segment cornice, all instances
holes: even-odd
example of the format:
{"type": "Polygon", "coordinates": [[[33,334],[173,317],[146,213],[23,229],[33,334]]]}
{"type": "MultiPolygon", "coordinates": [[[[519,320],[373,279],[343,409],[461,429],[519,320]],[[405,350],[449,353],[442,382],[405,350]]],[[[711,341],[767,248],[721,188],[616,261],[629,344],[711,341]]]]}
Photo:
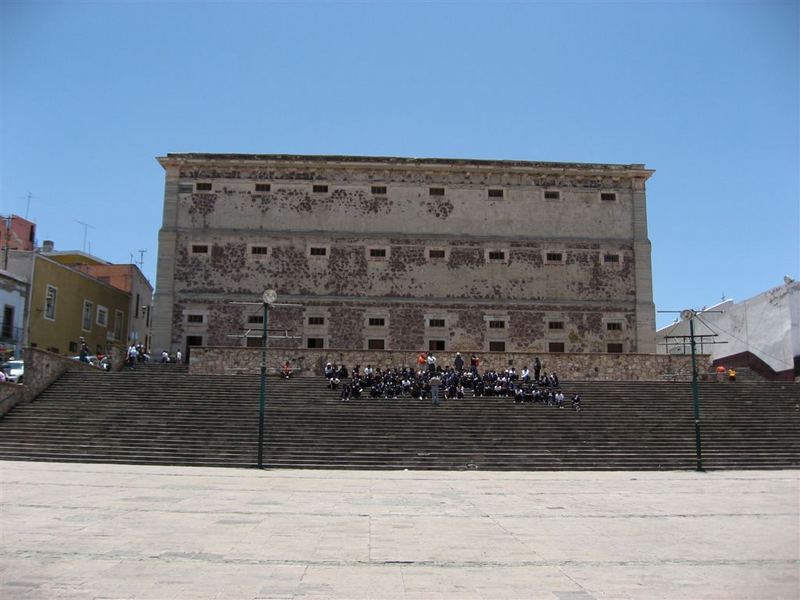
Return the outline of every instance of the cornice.
{"type": "Polygon", "coordinates": [[[646,180],[656,171],[645,168],[645,164],[615,164],[473,159],[379,157],[323,155],[248,154],[170,153],[157,159],[164,169],[186,169],[213,168],[230,171],[242,170],[247,171],[267,169],[296,169],[361,170],[394,172],[469,173],[490,173],[500,175],[539,175],[634,178],[646,180]]]}

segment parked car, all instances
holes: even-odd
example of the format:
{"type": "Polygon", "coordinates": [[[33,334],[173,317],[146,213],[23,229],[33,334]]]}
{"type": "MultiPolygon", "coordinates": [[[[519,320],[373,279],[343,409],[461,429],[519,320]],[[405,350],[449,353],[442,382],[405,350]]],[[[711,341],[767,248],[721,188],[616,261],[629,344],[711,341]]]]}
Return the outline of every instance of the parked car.
{"type": "Polygon", "coordinates": [[[24,362],[21,360],[11,360],[1,364],[0,368],[6,375],[7,381],[13,383],[23,383],[24,367],[24,362]]]}

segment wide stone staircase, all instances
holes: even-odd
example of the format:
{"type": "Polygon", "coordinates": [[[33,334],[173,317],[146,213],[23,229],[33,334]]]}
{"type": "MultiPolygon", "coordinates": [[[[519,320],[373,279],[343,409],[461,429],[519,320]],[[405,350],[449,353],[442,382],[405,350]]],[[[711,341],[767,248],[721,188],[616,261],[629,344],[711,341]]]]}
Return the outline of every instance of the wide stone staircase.
{"type": "MultiPolygon", "coordinates": [[[[580,412],[537,404],[514,404],[511,399],[467,397],[463,400],[446,400],[434,409],[428,400],[362,398],[341,403],[337,392],[327,389],[323,378],[311,377],[286,380],[268,377],[265,422],[264,466],[277,468],[410,469],[577,470],[694,469],[696,462],[691,384],[670,382],[564,382],[566,394],[581,393],[584,407],[580,412]]],[[[183,366],[150,364],[117,373],[67,372],[34,402],[14,409],[0,421],[0,459],[246,467],[256,466],[259,407],[259,376],[190,375],[183,366]]],[[[703,465],[706,469],[797,468],[800,464],[800,384],[743,382],[700,384],[703,465]]]]}

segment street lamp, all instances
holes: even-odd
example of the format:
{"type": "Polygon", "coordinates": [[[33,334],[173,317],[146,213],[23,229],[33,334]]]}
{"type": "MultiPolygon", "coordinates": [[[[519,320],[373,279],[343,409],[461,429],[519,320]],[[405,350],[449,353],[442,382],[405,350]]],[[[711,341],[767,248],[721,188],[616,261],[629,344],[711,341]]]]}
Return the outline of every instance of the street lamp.
{"type": "Polygon", "coordinates": [[[268,318],[269,306],[277,300],[277,293],[272,288],[264,291],[262,295],[263,313],[263,319],[261,349],[260,382],[259,423],[258,452],[258,457],[257,462],[258,468],[263,468],[263,445],[265,418],[266,390],[266,373],[267,351],[268,329],[268,318]]]}

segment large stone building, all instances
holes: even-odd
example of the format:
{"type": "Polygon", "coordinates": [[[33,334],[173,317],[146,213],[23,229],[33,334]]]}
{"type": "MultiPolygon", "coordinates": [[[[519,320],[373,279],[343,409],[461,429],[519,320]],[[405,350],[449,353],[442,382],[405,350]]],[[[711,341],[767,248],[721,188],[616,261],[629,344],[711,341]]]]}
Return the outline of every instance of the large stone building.
{"type": "Polygon", "coordinates": [[[283,302],[303,305],[272,310],[270,327],[289,329],[290,337],[270,344],[308,348],[569,352],[655,353],[650,244],[647,232],[645,183],[653,172],[642,165],[587,164],[510,161],[324,156],[209,154],[169,154],[158,159],[166,172],[163,224],[160,232],[152,349],[178,350],[194,345],[258,345],[258,338],[235,338],[247,329],[261,329],[261,308],[229,302],[258,300],[263,289],[274,288],[283,302]]]}

